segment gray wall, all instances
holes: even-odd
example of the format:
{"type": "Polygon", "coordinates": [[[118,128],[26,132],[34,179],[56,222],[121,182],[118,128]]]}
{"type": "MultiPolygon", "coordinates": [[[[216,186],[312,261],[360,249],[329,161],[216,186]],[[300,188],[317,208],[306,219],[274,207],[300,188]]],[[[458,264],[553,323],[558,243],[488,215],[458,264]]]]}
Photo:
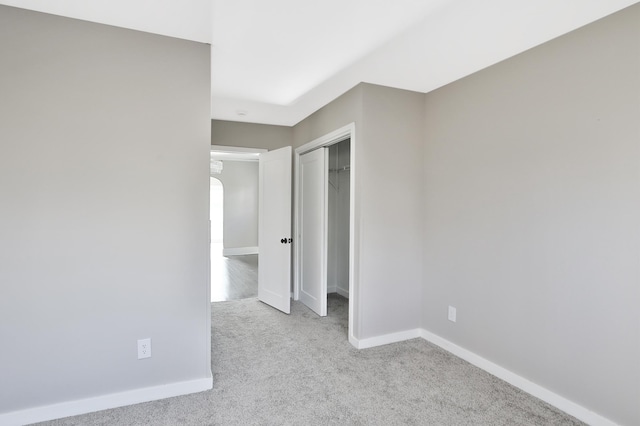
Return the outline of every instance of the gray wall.
{"type": "Polygon", "coordinates": [[[211,120],[211,144],[216,145],[254,148],[272,150],[286,146],[292,146],[292,127],[227,121],[219,120],[211,120]]]}
{"type": "Polygon", "coordinates": [[[626,10],[426,95],[426,135],[425,168],[423,327],[581,405],[624,425],[640,423],[640,176],[640,5],[626,10]],[[457,307],[457,323],[447,322],[447,305],[457,307]]]}
{"type": "Polygon", "coordinates": [[[293,147],[296,148],[323,136],[352,122],[356,122],[356,131],[360,130],[362,122],[362,89],[363,85],[358,85],[335,100],[300,122],[293,127],[293,147]]]}
{"type": "Polygon", "coordinates": [[[0,413],[112,393],[212,377],[209,362],[208,243],[208,169],[210,142],[209,49],[206,45],[0,6],[0,273],[1,296],[0,301],[0,413]],[[136,355],[136,339],[152,337],[153,358],[139,361],[136,355]]]}
{"type": "Polygon", "coordinates": [[[422,276],[422,243],[420,231],[423,223],[422,204],[423,188],[423,144],[424,94],[371,85],[363,85],[363,128],[359,135],[362,145],[357,157],[361,213],[360,220],[361,237],[360,244],[361,315],[362,321],[361,338],[365,338],[417,328],[420,323],[420,307],[422,276]]]}
{"type": "Polygon", "coordinates": [[[258,247],[258,161],[234,161],[224,160],[223,165],[223,170],[221,174],[214,176],[223,183],[224,193],[223,245],[225,249],[234,248],[258,247]]]}

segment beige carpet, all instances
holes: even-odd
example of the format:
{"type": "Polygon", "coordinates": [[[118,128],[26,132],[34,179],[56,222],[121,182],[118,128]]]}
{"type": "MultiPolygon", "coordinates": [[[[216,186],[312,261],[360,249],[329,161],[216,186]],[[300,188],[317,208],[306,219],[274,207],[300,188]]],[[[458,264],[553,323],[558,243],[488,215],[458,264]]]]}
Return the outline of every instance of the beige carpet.
{"type": "Polygon", "coordinates": [[[347,299],[332,295],[329,301],[329,316],[321,319],[301,304],[293,302],[291,315],[284,315],[254,299],[212,304],[212,366],[215,389],[207,392],[100,412],[41,424],[50,425],[497,425],[578,425],[579,421],[427,342],[419,339],[358,351],[347,342],[347,299]]]}

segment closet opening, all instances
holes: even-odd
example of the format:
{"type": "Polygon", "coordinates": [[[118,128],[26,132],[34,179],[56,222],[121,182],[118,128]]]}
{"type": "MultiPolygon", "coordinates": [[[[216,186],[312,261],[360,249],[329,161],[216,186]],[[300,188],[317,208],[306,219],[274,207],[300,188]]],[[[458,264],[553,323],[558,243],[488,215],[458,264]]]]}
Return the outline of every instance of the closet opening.
{"type": "Polygon", "coordinates": [[[348,314],[348,341],[359,348],[359,341],[356,337],[359,333],[359,278],[357,266],[359,233],[356,226],[357,198],[357,143],[355,123],[351,123],[294,149],[294,221],[293,298],[300,301],[320,316],[348,314]],[[331,306],[339,306],[339,311],[333,310],[331,306]],[[327,309],[328,300],[331,309],[327,309]]]}
{"type": "Polygon", "coordinates": [[[335,294],[349,299],[349,259],[350,225],[349,221],[350,205],[350,138],[327,147],[328,151],[327,190],[327,291],[328,295],[335,294]]]}
{"type": "Polygon", "coordinates": [[[330,134],[297,148],[295,154],[295,230],[296,244],[294,252],[294,299],[300,301],[320,316],[326,316],[331,312],[348,312],[349,341],[353,343],[354,314],[355,299],[358,295],[354,291],[354,201],[354,177],[352,172],[354,157],[353,137],[355,126],[351,124],[330,134]]]}

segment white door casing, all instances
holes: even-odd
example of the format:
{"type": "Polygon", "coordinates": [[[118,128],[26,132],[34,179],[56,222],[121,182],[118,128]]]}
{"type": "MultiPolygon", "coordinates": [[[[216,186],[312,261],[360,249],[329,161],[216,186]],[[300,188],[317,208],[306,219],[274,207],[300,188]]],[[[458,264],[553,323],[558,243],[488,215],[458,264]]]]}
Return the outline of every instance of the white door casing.
{"type": "Polygon", "coordinates": [[[259,253],[258,278],[258,299],[286,313],[290,313],[291,275],[291,170],[292,147],[285,147],[280,149],[260,154],[259,163],[259,224],[258,237],[259,253]]]}
{"type": "Polygon", "coordinates": [[[300,267],[300,301],[321,316],[327,316],[327,223],[328,213],[327,156],[329,151],[325,148],[319,148],[300,156],[300,224],[301,232],[298,243],[300,247],[301,258],[300,267]]]}

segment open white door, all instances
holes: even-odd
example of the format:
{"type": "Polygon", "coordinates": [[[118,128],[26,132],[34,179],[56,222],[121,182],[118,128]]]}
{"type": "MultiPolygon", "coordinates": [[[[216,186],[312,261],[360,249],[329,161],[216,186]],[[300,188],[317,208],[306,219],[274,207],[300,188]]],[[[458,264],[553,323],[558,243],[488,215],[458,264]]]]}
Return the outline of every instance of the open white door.
{"type": "Polygon", "coordinates": [[[321,316],[327,316],[327,258],[326,254],[327,242],[327,202],[328,198],[327,177],[327,161],[328,149],[320,148],[300,156],[299,178],[300,182],[299,203],[299,215],[301,234],[301,244],[300,275],[300,301],[321,316]]]}
{"type": "Polygon", "coordinates": [[[292,150],[291,146],[260,154],[259,161],[259,232],[258,299],[286,313],[290,313],[291,275],[291,171],[292,150]]]}

